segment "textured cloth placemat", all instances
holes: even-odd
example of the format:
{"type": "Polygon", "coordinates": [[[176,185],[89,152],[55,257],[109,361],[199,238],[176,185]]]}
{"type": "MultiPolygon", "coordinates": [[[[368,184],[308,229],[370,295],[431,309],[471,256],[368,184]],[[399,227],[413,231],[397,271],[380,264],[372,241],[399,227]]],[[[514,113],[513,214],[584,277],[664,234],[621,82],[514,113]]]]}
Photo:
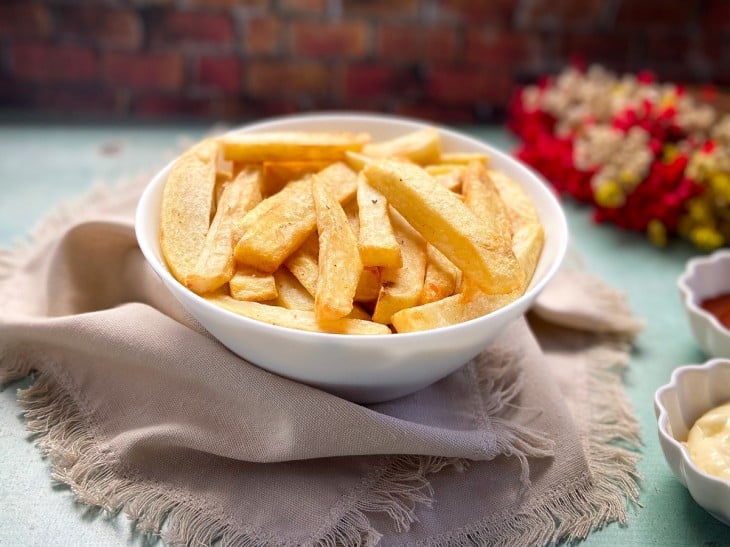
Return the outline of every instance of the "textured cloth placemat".
{"type": "Polygon", "coordinates": [[[211,337],[173,299],[145,263],[134,238],[132,215],[146,178],[96,192],[46,218],[26,245],[0,252],[0,384],[36,373],[34,384],[18,394],[26,409],[27,424],[51,462],[53,479],[69,486],[81,502],[129,515],[143,531],[160,535],[168,543],[243,545],[464,545],[531,545],[579,539],[607,523],[626,520],[627,506],[637,499],[638,428],[620,383],[620,368],[627,365],[630,340],[641,327],[622,296],[584,272],[566,268],[555,279],[528,320],[516,320],[486,352],[445,379],[411,396],[375,405],[359,405],[269,373],[239,359],[211,337]]]}

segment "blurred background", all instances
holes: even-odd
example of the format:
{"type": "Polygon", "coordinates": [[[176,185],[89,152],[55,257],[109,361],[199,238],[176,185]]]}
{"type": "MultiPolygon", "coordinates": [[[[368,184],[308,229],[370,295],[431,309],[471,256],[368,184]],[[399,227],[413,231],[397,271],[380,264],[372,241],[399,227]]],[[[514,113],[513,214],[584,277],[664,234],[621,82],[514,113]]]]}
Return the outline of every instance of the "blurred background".
{"type": "Polygon", "coordinates": [[[721,89],[730,84],[730,2],[721,0],[138,0],[2,0],[0,6],[0,109],[18,114],[80,118],[236,120],[309,110],[346,109],[390,112],[451,123],[503,122],[515,86],[536,81],[542,75],[560,72],[569,62],[598,63],[620,73],[651,69],[659,79],[691,85],[713,84],[721,89]]]}

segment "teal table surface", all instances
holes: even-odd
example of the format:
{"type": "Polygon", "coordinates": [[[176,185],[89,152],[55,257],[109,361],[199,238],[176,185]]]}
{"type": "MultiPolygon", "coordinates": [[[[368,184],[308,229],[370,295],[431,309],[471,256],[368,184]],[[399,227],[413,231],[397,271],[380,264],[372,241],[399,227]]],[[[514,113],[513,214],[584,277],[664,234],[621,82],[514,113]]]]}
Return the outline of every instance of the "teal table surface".
{"type": "MultiPolygon", "coordinates": [[[[679,301],[676,281],[687,259],[697,253],[681,241],[657,250],[641,236],[591,222],[589,209],[566,200],[563,204],[569,222],[572,249],[581,255],[586,268],[628,295],[632,310],[646,321],[646,328],[636,341],[630,366],[624,377],[625,387],[642,428],[643,454],[639,469],[642,476],[640,507],[632,507],[626,527],[614,523],[590,535],[584,544],[592,546],[708,546],[730,545],[730,530],[703,511],[672,475],[663,458],[657,439],[653,403],[655,389],[667,382],[673,369],[681,364],[705,362],[706,358],[695,344],[679,301]]],[[[8,122],[0,124],[0,246],[9,247],[24,241],[36,223],[60,204],[88,191],[96,184],[107,184],[160,167],[183,139],[195,140],[207,130],[201,125],[152,126],[148,125],[68,125],[8,122]]],[[[0,545],[146,545],[125,516],[105,517],[76,502],[69,489],[51,483],[49,467],[25,430],[15,391],[29,382],[24,379],[0,390],[0,545]]],[[[507,151],[515,144],[502,129],[488,127],[470,127],[461,129],[507,151]]]]}

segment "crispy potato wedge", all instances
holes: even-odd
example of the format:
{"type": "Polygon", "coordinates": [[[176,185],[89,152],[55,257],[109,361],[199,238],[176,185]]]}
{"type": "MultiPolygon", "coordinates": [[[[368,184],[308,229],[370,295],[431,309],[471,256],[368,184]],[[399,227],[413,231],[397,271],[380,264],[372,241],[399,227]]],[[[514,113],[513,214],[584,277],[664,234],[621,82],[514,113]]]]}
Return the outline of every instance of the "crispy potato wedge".
{"type": "MultiPolygon", "coordinates": [[[[310,311],[314,310],[314,298],[286,268],[279,268],[273,275],[276,281],[278,295],[274,303],[285,308],[292,309],[306,310],[310,311]]],[[[354,303],[352,311],[346,317],[371,321],[371,316],[363,308],[354,303]]]]}
{"type": "Polygon", "coordinates": [[[462,188],[462,184],[464,173],[463,167],[458,167],[460,168],[453,169],[448,173],[441,174],[434,177],[439,183],[448,189],[453,192],[460,192],[462,188]]]}
{"type": "Polygon", "coordinates": [[[368,163],[372,161],[372,158],[361,153],[352,151],[347,151],[345,154],[345,160],[350,167],[354,170],[358,172],[368,163]]]}
{"type": "Polygon", "coordinates": [[[276,304],[289,309],[308,310],[314,310],[314,298],[287,268],[279,268],[273,274],[276,284],[278,296],[277,296],[276,304]]]}
{"type": "Polygon", "coordinates": [[[369,134],[363,133],[328,132],[264,132],[260,133],[243,133],[222,135],[219,139],[225,159],[242,162],[289,161],[325,161],[330,162],[343,160],[347,150],[360,151],[370,139],[369,134]]]}
{"type": "Polygon", "coordinates": [[[426,128],[421,130],[415,131],[390,140],[367,144],[362,148],[362,153],[367,156],[378,158],[394,157],[407,159],[415,163],[425,165],[439,162],[441,155],[440,133],[434,128],[426,128]]]}
{"type": "Polygon", "coordinates": [[[470,163],[473,161],[477,161],[486,166],[488,163],[488,155],[481,153],[449,152],[446,152],[441,154],[440,160],[442,164],[461,164],[465,165],[470,163]]]}
{"type": "Polygon", "coordinates": [[[216,161],[218,146],[214,140],[206,140],[187,151],[172,165],[163,190],[160,220],[160,241],[162,253],[166,263],[174,277],[183,284],[194,270],[204,246],[211,221],[211,215],[214,209],[214,196],[216,184],[216,161]]]}
{"type": "Polygon", "coordinates": [[[205,243],[194,268],[185,279],[186,286],[198,294],[202,294],[214,291],[229,281],[234,274],[235,266],[233,255],[234,239],[236,235],[236,222],[261,200],[260,183],[260,169],[250,168],[243,171],[232,181],[225,184],[219,200],[215,215],[207,234],[205,243]]]}
{"type": "MultiPolygon", "coordinates": [[[[235,248],[235,257],[238,262],[272,273],[293,253],[316,228],[316,212],[311,189],[311,182],[307,179],[300,179],[289,184],[278,193],[264,200],[245,216],[241,224],[242,234],[235,248]]],[[[315,175],[329,192],[340,202],[344,202],[354,197],[357,186],[357,175],[343,163],[339,162],[331,165],[315,175]]]]}
{"type": "Polygon", "coordinates": [[[514,234],[522,227],[529,224],[540,224],[539,216],[530,198],[520,185],[501,172],[490,170],[489,175],[497,189],[502,200],[505,203],[514,234]]]}
{"type": "Polygon", "coordinates": [[[394,313],[400,310],[417,304],[423,288],[426,268],[426,241],[396,211],[392,211],[391,217],[395,233],[402,250],[402,266],[398,268],[380,268],[382,284],[372,316],[373,321],[389,324],[394,313]]]}
{"type": "Polygon", "coordinates": [[[514,252],[522,268],[527,273],[523,285],[505,294],[486,294],[472,287],[471,290],[453,295],[440,300],[401,310],[393,315],[392,322],[396,331],[401,333],[432,329],[462,322],[488,314],[509,304],[524,294],[536,268],[542,248],[544,239],[543,227],[539,224],[529,224],[519,229],[513,239],[514,252]]]}
{"type": "Polygon", "coordinates": [[[318,161],[292,161],[266,161],[262,163],[263,181],[263,194],[268,197],[278,192],[288,183],[294,180],[301,179],[306,175],[315,173],[320,171],[328,166],[330,162],[318,161]]]}
{"type": "Polygon", "coordinates": [[[287,309],[282,307],[264,304],[256,302],[240,301],[224,294],[216,294],[205,297],[211,302],[237,314],[274,325],[306,331],[364,335],[375,334],[392,334],[387,326],[371,321],[358,319],[346,318],[325,322],[319,322],[312,311],[287,309]]]}
{"type": "Polygon", "coordinates": [[[319,236],[319,272],[315,302],[315,314],[319,321],[325,321],[342,318],[351,313],[356,290],[363,268],[357,244],[357,239],[350,226],[347,216],[339,202],[327,189],[319,174],[312,177],[312,191],[316,212],[317,229],[319,236]]]}
{"type": "Polygon", "coordinates": [[[304,242],[301,246],[290,255],[285,262],[286,267],[309,293],[312,297],[316,294],[319,268],[318,262],[319,248],[318,233],[312,233],[304,242]]]}
{"type": "Polygon", "coordinates": [[[461,278],[461,271],[439,251],[433,245],[427,244],[427,263],[424,284],[418,303],[423,304],[442,299],[455,293],[460,284],[461,278]]]}
{"type": "Polygon", "coordinates": [[[356,302],[370,302],[377,299],[381,288],[381,274],[379,268],[368,267],[364,267],[358,284],[354,298],[356,302]]]}
{"type": "Polygon", "coordinates": [[[419,166],[385,159],[367,165],[363,171],[369,183],[383,194],[388,200],[422,236],[439,250],[462,271],[464,276],[473,279],[480,289],[490,294],[503,294],[515,289],[521,284],[522,273],[511,249],[505,250],[502,241],[494,242],[488,226],[480,219],[454,194],[437,182],[419,166]]]}
{"type": "Polygon", "coordinates": [[[393,231],[388,212],[388,204],[386,198],[379,192],[370,186],[364,176],[360,175],[358,179],[357,199],[359,227],[358,246],[362,261],[365,266],[378,267],[398,268],[402,265],[401,250],[393,231]]]}
{"type": "MultiPolygon", "coordinates": [[[[501,255],[510,259],[514,277],[520,283],[514,288],[516,289],[522,286],[524,282],[524,273],[521,269],[512,249],[512,227],[507,210],[492,180],[481,162],[471,162],[468,166],[463,178],[462,189],[465,204],[480,220],[491,237],[492,248],[501,255]]],[[[465,292],[469,292],[471,284],[478,290],[476,281],[471,279],[464,280],[465,292]]]]}
{"type": "Polygon", "coordinates": [[[275,299],[278,295],[278,291],[275,280],[273,275],[255,269],[247,266],[239,266],[235,273],[229,282],[229,287],[230,295],[237,300],[254,301],[262,302],[275,299]]]}

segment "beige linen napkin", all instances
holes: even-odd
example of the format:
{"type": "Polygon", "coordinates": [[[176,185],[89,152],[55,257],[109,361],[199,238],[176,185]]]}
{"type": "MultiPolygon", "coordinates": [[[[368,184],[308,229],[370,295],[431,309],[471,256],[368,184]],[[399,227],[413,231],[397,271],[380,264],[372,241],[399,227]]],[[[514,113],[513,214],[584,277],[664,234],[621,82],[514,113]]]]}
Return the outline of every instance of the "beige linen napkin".
{"type": "Polygon", "coordinates": [[[108,192],[98,192],[46,220],[26,247],[3,251],[0,262],[0,384],[36,372],[35,383],[19,395],[27,408],[28,426],[51,461],[53,478],[69,486],[82,502],[129,515],[141,529],[174,544],[275,545],[461,545],[465,544],[524,545],[578,539],[609,522],[625,519],[627,502],[637,498],[636,472],[638,429],[613,367],[628,363],[628,341],[639,326],[621,296],[584,274],[563,271],[538,309],[545,319],[518,320],[484,353],[451,376],[411,396],[375,405],[357,405],[262,370],[234,356],[208,334],[170,296],[144,262],[134,239],[132,214],[145,181],[139,179],[108,192]],[[600,328],[575,325],[577,312],[595,318],[600,328]]]}

